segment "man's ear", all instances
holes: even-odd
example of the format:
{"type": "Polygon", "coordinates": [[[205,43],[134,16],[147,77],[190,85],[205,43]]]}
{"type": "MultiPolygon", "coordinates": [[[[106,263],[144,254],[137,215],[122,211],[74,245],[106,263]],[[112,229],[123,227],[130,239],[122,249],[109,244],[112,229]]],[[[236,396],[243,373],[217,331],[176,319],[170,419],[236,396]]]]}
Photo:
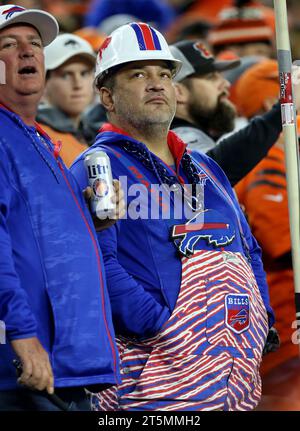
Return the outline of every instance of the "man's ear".
{"type": "Polygon", "coordinates": [[[106,87],[101,87],[99,91],[101,103],[103,105],[107,112],[112,112],[114,109],[114,103],[112,95],[112,90],[111,90],[106,87]]]}
{"type": "Polygon", "coordinates": [[[189,92],[188,88],[184,85],[180,83],[176,82],[174,85],[177,103],[180,104],[185,104],[188,102],[189,98],[189,92]]]}

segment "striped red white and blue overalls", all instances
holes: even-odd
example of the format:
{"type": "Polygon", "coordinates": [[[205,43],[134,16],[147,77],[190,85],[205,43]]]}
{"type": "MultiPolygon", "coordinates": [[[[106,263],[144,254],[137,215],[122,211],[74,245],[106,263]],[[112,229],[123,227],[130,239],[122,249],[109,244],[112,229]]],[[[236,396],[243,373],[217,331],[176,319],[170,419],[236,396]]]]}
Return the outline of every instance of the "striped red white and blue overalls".
{"type": "Polygon", "coordinates": [[[142,342],[120,339],[119,348],[121,365],[122,381],[117,390],[111,388],[99,394],[95,404],[98,410],[163,410],[167,411],[202,410],[251,410],[258,404],[261,393],[261,380],[259,374],[260,361],[268,330],[267,314],[251,267],[243,255],[238,252],[197,250],[191,258],[182,257],[182,282],[176,306],[171,316],[158,335],[142,342]],[[230,319],[236,316],[230,312],[230,302],[239,301],[249,302],[249,315],[238,318],[232,323],[230,319]]]}

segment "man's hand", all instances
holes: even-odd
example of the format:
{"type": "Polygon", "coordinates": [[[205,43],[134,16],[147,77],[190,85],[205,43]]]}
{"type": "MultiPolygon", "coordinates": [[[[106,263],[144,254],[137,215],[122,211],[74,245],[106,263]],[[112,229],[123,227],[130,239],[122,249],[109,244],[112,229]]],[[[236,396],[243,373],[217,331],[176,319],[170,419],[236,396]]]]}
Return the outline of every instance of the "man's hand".
{"type": "Polygon", "coordinates": [[[52,370],[48,355],[44,348],[36,337],[22,339],[12,340],[11,343],[13,349],[21,361],[23,371],[21,375],[18,379],[18,383],[26,386],[31,389],[41,391],[46,389],[49,394],[54,394],[54,379],[52,370]]]}
{"type": "Polygon", "coordinates": [[[270,352],[274,352],[278,350],[280,346],[280,341],[279,336],[277,330],[273,327],[272,326],[269,330],[267,337],[267,338],[263,351],[263,355],[265,355],[269,353],[270,352]]]}
{"type": "MultiPolygon", "coordinates": [[[[125,214],[125,208],[124,193],[121,184],[118,180],[113,180],[113,183],[115,192],[112,197],[112,201],[116,203],[116,209],[114,214],[108,218],[102,220],[96,217],[93,217],[94,224],[96,231],[100,231],[105,229],[113,225],[117,220],[122,218],[125,214]]],[[[92,191],[91,187],[88,187],[83,191],[85,199],[88,205],[93,195],[93,191],[92,191]]]]}

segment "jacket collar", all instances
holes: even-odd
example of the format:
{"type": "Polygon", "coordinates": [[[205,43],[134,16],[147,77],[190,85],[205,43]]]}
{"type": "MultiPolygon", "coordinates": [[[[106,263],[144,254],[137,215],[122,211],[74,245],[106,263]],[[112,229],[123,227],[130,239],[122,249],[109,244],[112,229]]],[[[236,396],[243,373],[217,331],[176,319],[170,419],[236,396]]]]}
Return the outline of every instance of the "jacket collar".
{"type": "MultiPolygon", "coordinates": [[[[168,145],[171,152],[176,162],[176,167],[178,170],[183,155],[185,151],[187,146],[173,131],[169,131],[168,133],[167,140],[168,145]]],[[[99,131],[100,133],[107,132],[112,132],[123,135],[131,139],[133,139],[129,134],[122,129],[117,127],[114,125],[110,123],[104,123],[100,129],[99,131]]],[[[139,141],[134,140],[137,142],[139,141]]]]}
{"type": "MultiPolygon", "coordinates": [[[[49,140],[51,140],[49,136],[48,135],[36,121],[34,126],[35,128],[38,132],[49,140]]],[[[4,104],[0,103],[0,109],[2,109],[13,114],[18,116],[19,118],[20,116],[12,110],[6,106],[4,104]]],[[[26,127],[30,127],[31,126],[25,125],[26,127]]]]}

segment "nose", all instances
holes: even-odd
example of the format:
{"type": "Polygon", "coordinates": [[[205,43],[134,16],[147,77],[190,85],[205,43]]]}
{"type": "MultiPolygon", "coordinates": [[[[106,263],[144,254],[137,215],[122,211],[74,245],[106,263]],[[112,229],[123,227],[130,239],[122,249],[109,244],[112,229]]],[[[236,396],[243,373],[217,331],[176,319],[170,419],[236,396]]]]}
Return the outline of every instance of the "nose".
{"type": "Polygon", "coordinates": [[[155,74],[151,74],[153,75],[149,76],[147,88],[148,91],[163,91],[164,89],[164,84],[161,76],[155,74]]]}
{"type": "Polygon", "coordinates": [[[28,41],[24,42],[26,41],[22,42],[21,42],[19,46],[20,54],[19,54],[21,58],[33,57],[34,55],[34,50],[32,45],[31,42],[28,41]]]}
{"type": "Polygon", "coordinates": [[[74,89],[80,89],[82,86],[82,78],[80,74],[81,73],[74,73],[72,79],[73,77],[73,85],[74,89]]]}
{"type": "Polygon", "coordinates": [[[224,77],[222,75],[222,82],[221,84],[223,89],[227,91],[229,91],[229,89],[231,85],[229,81],[224,77]]]}

